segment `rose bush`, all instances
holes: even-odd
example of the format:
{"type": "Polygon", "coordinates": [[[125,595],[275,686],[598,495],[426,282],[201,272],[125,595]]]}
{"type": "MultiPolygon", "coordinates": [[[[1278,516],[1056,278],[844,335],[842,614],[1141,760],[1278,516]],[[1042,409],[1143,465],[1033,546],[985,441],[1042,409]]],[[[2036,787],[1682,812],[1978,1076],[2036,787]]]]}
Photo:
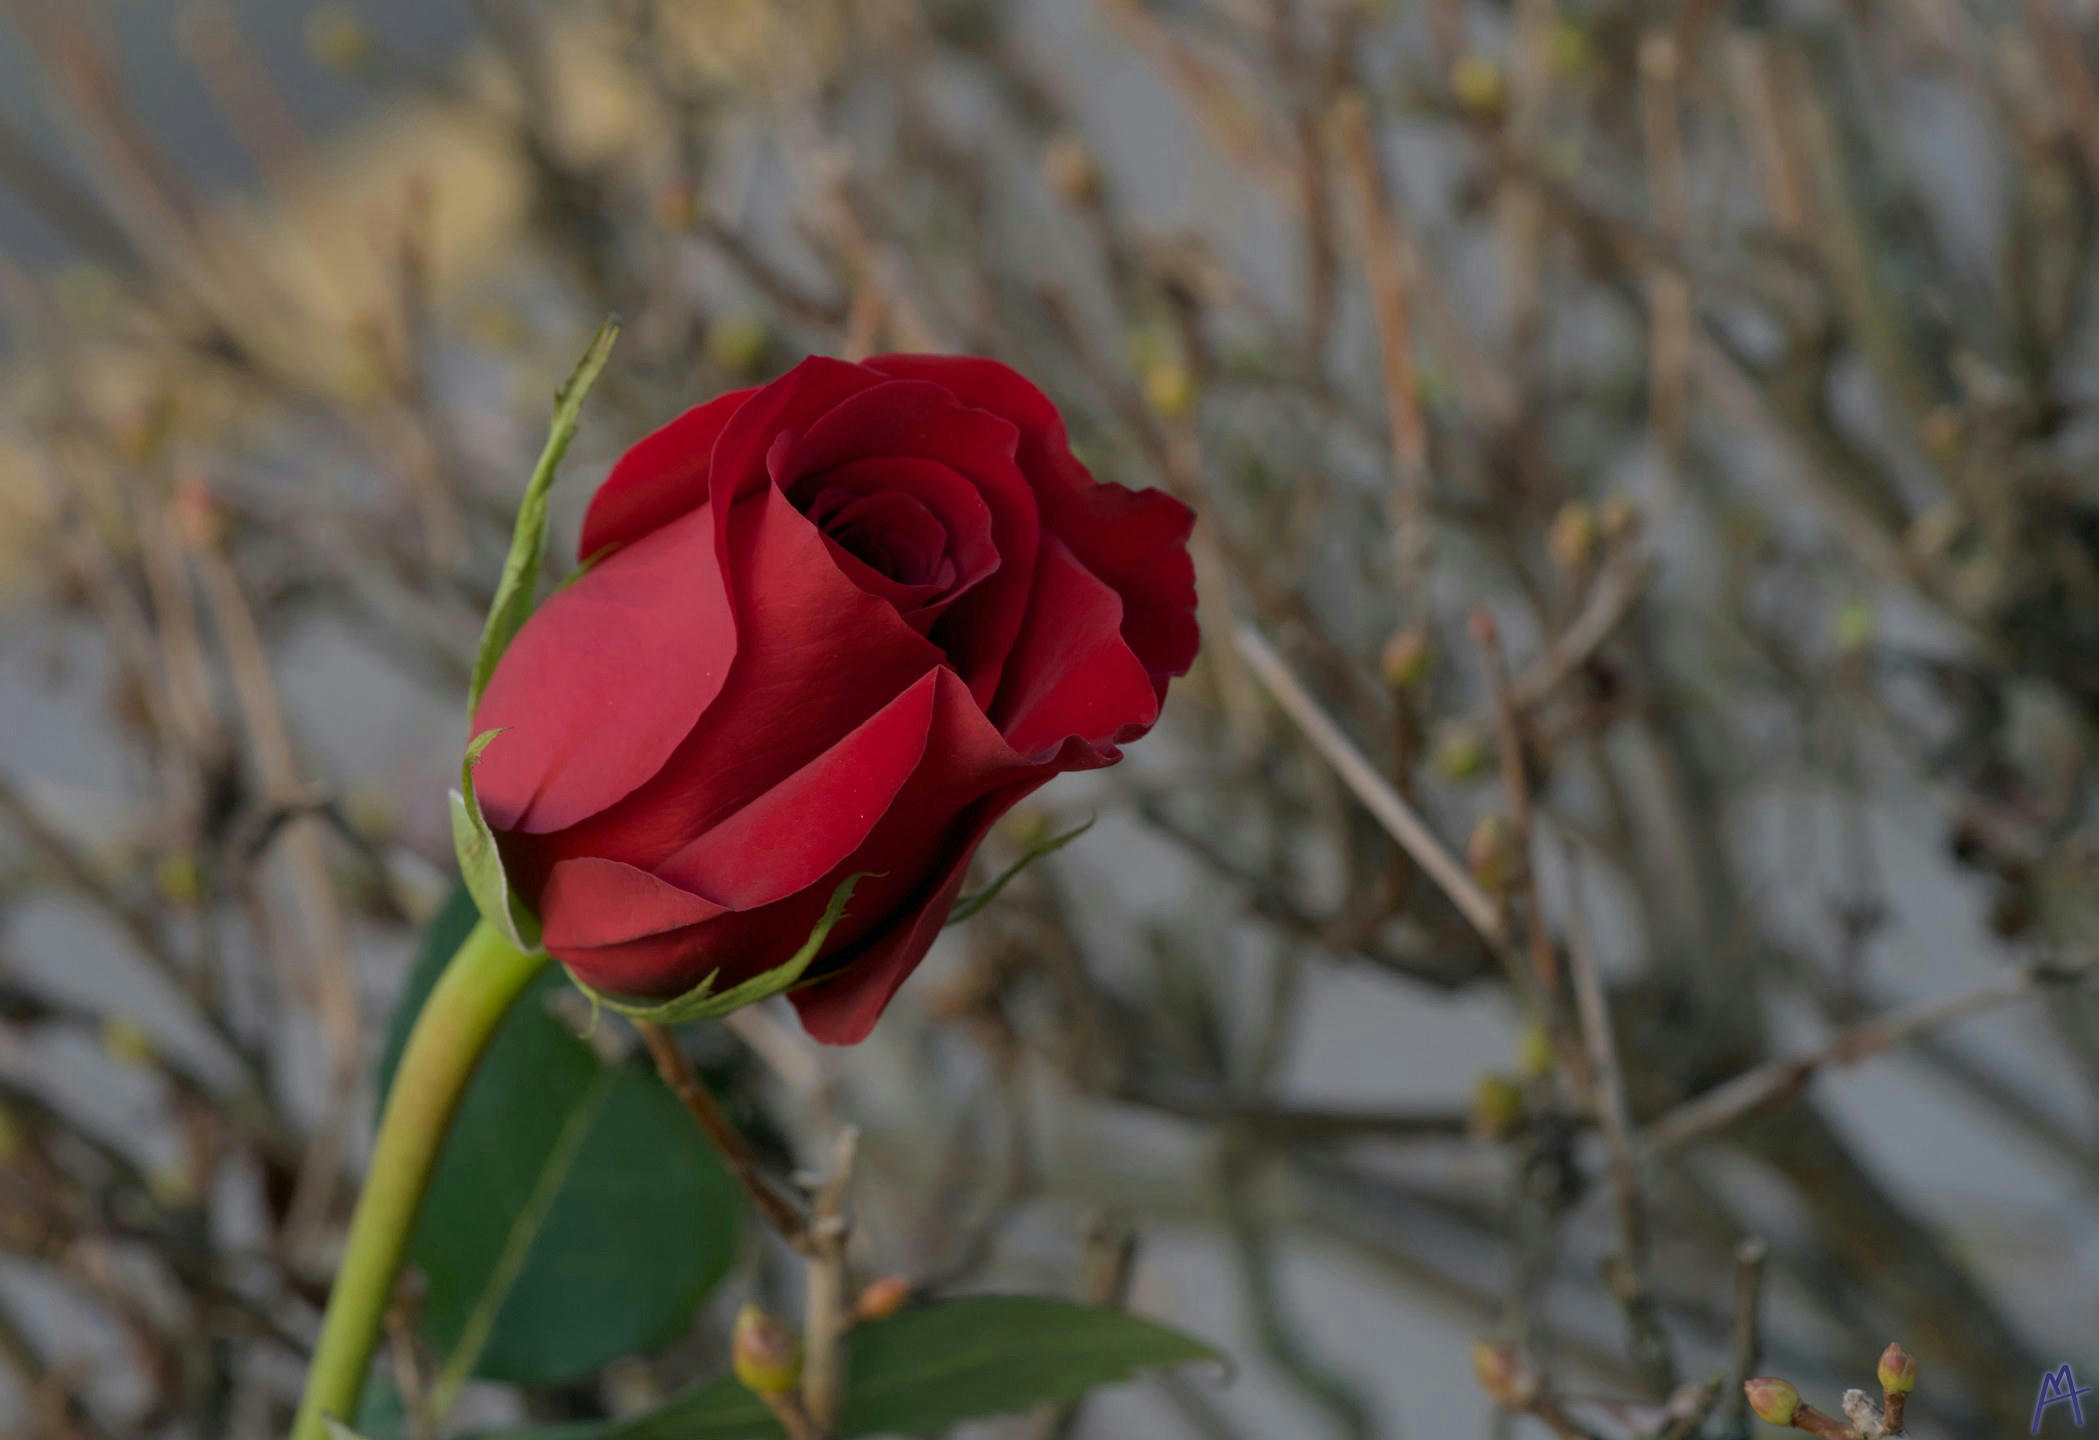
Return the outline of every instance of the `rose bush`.
{"type": "Polygon", "coordinates": [[[513,882],[541,917],[544,946],[588,986],[620,997],[671,998],[714,976],[717,991],[777,967],[804,943],[845,877],[866,874],[793,1000],[814,1037],[841,1044],[860,1040],[939,934],[978,843],[996,818],[1057,773],[1109,765],[1156,721],[1169,678],[1185,673],[1198,648],[1189,510],[1166,494],[1096,482],[1071,453],[1056,408],[1012,369],[982,359],[893,355],[858,364],[811,358],[775,382],[703,403],[632,447],[593,497],[578,548],[590,567],[537,611],[507,649],[474,716],[475,733],[498,730],[474,777],[513,882]]]}

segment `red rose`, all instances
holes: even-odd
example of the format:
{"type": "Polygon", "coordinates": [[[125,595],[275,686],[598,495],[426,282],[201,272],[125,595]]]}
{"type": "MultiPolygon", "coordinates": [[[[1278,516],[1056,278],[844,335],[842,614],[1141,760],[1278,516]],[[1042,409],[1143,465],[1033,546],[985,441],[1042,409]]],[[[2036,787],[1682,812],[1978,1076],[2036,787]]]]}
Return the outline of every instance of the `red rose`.
{"type": "Polygon", "coordinates": [[[1169,678],[1186,672],[1198,647],[1189,510],[1166,494],[1098,483],[1072,455],[1056,408],[1016,372],[984,359],[892,355],[858,365],[812,358],[771,384],[704,403],[635,445],[591,502],[578,550],[598,563],[544,604],[510,643],[474,717],[474,732],[502,729],[475,769],[478,794],[516,884],[541,917],[545,947],[587,985],[623,997],[671,998],[714,974],[718,991],[776,967],[803,945],[841,881],[868,871],[794,1001],[812,1035],[837,1044],[859,1041],[931,945],[957,897],[971,854],[995,819],[1058,772],[1109,765],[1155,722],[1169,678]]]}

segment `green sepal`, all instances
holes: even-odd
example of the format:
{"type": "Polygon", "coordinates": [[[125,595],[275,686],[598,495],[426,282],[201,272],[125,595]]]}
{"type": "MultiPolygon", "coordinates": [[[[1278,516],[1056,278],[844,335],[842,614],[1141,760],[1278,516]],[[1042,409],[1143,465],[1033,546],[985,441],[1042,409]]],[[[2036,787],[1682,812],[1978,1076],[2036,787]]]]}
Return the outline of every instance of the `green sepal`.
{"type": "Polygon", "coordinates": [[[833,928],[843,916],[856,884],[875,872],[863,872],[847,877],[832,894],[824,912],[802,947],[785,963],[717,994],[713,988],[720,971],[712,972],[683,995],[659,1002],[635,1002],[599,992],[571,974],[571,979],[593,1003],[636,1020],[665,1025],[718,1018],[794,987],[811,965],[833,928]]]}
{"type": "Polygon", "coordinates": [[[483,918],[518,949],[530,954],[540,948],[541,930],[538,918],[511,888],[493,834],[478,802],[472,772],[483,752],[503,731],[492,729],[474,737],[467,747],[461,770],[461,788],[450,793],[450,810],[455,852],[465,884],[483,918]]]}
{"type": "Polygon", "coordinates": [[[954,926],[972,918],[993,901],[1008,883],[1034,862],[1062,848],[1082,835],[1092,827],[1097,817],[1091,817],[1071,830],[1034,843],[1018,859],[1002,872],[983,890],[959,900],[943,925],[954,926]]]}
{"type": "Polygon", "coordinates": [[[604,367],[621,326],[615,316],[603,322],[571,374],[556,393],[554,412],[547,440],[530,478],[516,518],[511,544],[483,630],[471,678],[468,706],[470,716],[476,709],[504,651],[534,609],[548,523],[548,495],[559,464],[577,430],[582,402],[604,367]]]}

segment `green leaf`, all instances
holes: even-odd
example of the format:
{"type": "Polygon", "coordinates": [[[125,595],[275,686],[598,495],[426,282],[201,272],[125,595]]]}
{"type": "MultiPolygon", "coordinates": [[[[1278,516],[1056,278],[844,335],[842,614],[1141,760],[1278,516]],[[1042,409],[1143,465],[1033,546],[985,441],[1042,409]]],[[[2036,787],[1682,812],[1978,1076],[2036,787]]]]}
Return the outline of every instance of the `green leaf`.
{"type": "Polygon", "coordinates": [[[945,922],[945,926],[957,925],[973,917],[993,901],[1009,882],[1034,862],[1062,848],[1088,831],[1097,817],[1090,818],[1068,832],[1036,842],[982,891],[960,899],[945,922]]]}
{"type": "MultiPolygon", "coordinates": [[[[1123,1311],[1081,1305],[1046,1297],[976,1295],[916,1308],[857,1327],[847,1341],[848,1380],[838,1440],[881,1435],[935,1436],[964,1421],[1072,1401],[1097,1386],[1125,1380],[1141,1369],[1197,1362],[1224,1363],[1222,1355],[1204,1343],[1123,1311]]],[[[782,1431],[761,1402],[728,1376],[695,1387],[655,1412],[629,1420],[530,1432],[504,1440],[781,1440],[782,1431]]]]}
{"type": "MultiPolygon", "coordinates": [[[[532,1385],[563,1383],[676,1335],[722,1275],[737,1248],[742,1196],[684,1110],[646,1066],[605,1064],[547,1005],[567,990],[551,966],[504,1021],[468,1090],[436,1172],[408,1253],[428,1281],[421,1321],[426,1339],[444,1360],[438,1390],[454,1389],[470,1375],[532,1385]]],[[[381,1068],[382,1099],[411,1025],[451,953],[475,922],[475,906],[462,887],[430,926],[422,956],[393,1019],[381,1068]]]]}
{"type": "Polygon", "coordinates": [[[541,934],[538,918],[511,887],[491,828],[478,803],[473,777],[474,767],[485,750],[502,732],[491,729],[475,737],[468,745],[462,765],[460,790],[450,792],[450,810],[455,852],[467,890],[482,917],[518,949],[529,954],[539,949],[541,934]]]}
{"type": "Polygon", "coordinates": [[[582,402],[604,367],[621,328],[615,316],[603,322],[569,377],[557,392],[548,438],[530,478],[515,521],[512,540],[484,628],[470,683],[468,714],[476,709],[501,656],[534,607],[547,530],[547,498],[559,464],[577,431],[582,402]]]}
{"type": "Polygon", "coordinates": [[[837,922],[842,918],[857,882],[870,876],[865,872],[849,876],[834,890],[824,912],[802,947],[786,963],[718,994],[712,990],[720,971],[711,972],[689,991],[666,1001],[643,1003],[623,1000],[596,990],[571,976],[574,984],[595,1003],[637,1020],[668,1026],[723,1016],[791,988],[809,967],[837,922]]]}

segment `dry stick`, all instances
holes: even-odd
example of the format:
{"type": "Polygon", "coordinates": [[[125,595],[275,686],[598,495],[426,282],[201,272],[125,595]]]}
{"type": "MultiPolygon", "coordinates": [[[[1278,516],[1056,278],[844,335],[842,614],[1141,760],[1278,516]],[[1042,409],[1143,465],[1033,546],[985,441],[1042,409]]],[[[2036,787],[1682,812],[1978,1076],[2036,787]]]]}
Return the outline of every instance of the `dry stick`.
{"type": "Polygon", "coordinates": [[[1735,1301],[1728,1374],[1724,1392],[1727,1408],[1722,1434],[1735,1437],[1746,1437],[1749,1432],[1749,1406],[1742,1384],[1760,1371],[1762,1343],[1761,1333],[1762,1285],[1768,1246],[1760,1237],[1752,1236],[1740,1242],[1735,1251],[1735,1301]]]}
{"type": "Polygon", "coordinates": [[[174,38],[187,55],[229,131],[255,165],[269,191],[288,194],[313,159],[299,121],[246,38],[230,7],[212,4],[186,6],[177,16],[174,38]]]}
{"type": "Polygon", "coordinates": [[[1359,242],[1372,301],[1383,371],[1394,475],[1392,504],[1397,581],[1407,611],[1417,610],[1427,555],[1427,437],[1412,358],[1412,332],[1408,300],[1410,264],[1402,247],[1379,164],[1367,104],[1359,93],[1350,92],[1337,105],[1336,122],[1357,218],[1359,242]]]}
{"type": "Polygon", "coordinates": [[[1443,891],[1469,923],[1496,951],[1505,948],[1510,936],[1500,907],[1483,891],[1422,820],[1340,729],[1253,626],[1242,623],[1234,632],[1235,646],[1253,673],[1373,817],[1443,891]]]}
{"type": "Polygon", "coordinates": [[[809,1223],[800,1206],[767,1178],[749,1142],[722,1112],[669,1028],[653,1022],[636,1021],[635,1026],[647,1047],[658,1074],[669,1090],[687,1109],[745,1191],[764,1220],[789,1246],[805,1256],[813,1254],[809,1223]]]}
{"type": "Polygon", "coordinates": [[[1589,590],[1582,610],[1517,677],[1514,683],[1514,701],[1519,713],[1527,713],[1547,701],[1567,677],[1593,657],[1630,614],[1654,569],[1649,556],[1630,546],[1609,560],[1589,590]]]}
{"type": "Polygon", "coordinates": [[[2077,984],[2099,976],[2099,955],[2071,964],[2036,963],[2021,968],[2013,976],[1957,997],[1874,1018],[1845,1029],[1819,1047],[1751,1069],[1668,1111],[1645,1130],[1641,1144],[1652,1153],[1666,1153],[1707,1137],[1754,1112],[1795,1096],[1821,1069],[1846,1066],[1893,1049],[1907,1041],[2055,987],[2077,984]]]}
{"type": "Polygon", "coordinates": [[[430,1404],[429,1377],[425,1373],[417,1345],[416,1305],[411,1297],[398,1291],[386,1317],[386,1336],[395,1384],[406,1421],[407,1440],[435,1440],[437,1421],[430,1404]]]}
{"type": "MultiPolygon", "coordinates": [[[[1504,259],[1509,354],[1517,375],[1529,375],[1535,368],[1539,330],[1543,316],[1543,267],[1547,230],[1543,188],[1533,177],[1504,174],[1496,188],[1497,226],[1504,259]]],[[[1507,134],[1522,149],[1533,152],[1542,138],[1550,96],[1551,39],[1556,17],[1556,0],[1516,0],[1512,31],[1507,134]]]]}
{"type": "Polygon", "coordinates": [[[1161,72],[1211,136],[1234,162],[1282,196],[1293,197],[1299,186],[1296,158],[1264,124],[1265,117],[1252,109],[1250,86],[1232,75],[1138,0],[1101,0],[1110,23],[1161,72]]]}
{"type": "MultiPolygon", "coordinates": [[[[1638,50],[1643,128],[1648,167],[1653,225],[1665,245],[1680,252],[1686,238],[1688,205],[1682,139],[1678,115],[1680,58],[1675,37],[1659,29],[1642,37],[1638,50]]],[[[1650,275],[1650,396],[1652,421],[1673,468],[1683,455],[1694,318],[1687,274],[1673,266],[1657,265],[1650,275]]]]}
{"type": "MultiPolygon", "coordinates": [[[[1480,609],[1471,616],[1470,629],[1485,662],[1495,716],[1501,775],[1509,806],[1515,847],[1522,860],[1520,880],[1528,916],[1526,928],[1533,977],[1548,1018],[1561,993],[1557,959],[1546,926],[1532,845],[1533,817],[1521,730],[1497,626],[1491,614],[1480,609]]],[[[1573,1072],[1579,1076],[1587,1068],[1578,1064],[1573,1072]]]]}
{"type": "MultiPolygon", "coordinates": [[[[1104,1215],[1096,1217],[1085,1235],[1082,1256],[1083,1271],[1079,1298],[1087,1305],[1117,1309],[1125,1308],[1135,1269],[1137,1235],[1131,1228],[1104,1215]]],[[[1060,1440],[1073,1432],[1084,1398],[1049,1409],[1035,1428],[1036,1440],[1060,1440]]]]}
{"type": "MultiPolygon", "coordinates": [[[[327,1213],[343,1165],[362,1052],[360,1015],[344,926],[329,870],[323,820],[310,817],[286,822],[283,839],[290,861],[293,902],[301,917],[305,951],[318,1014],[329,1043],[331,1101],[313,1130],[289,1206],[280,1242],[292,1256],[327,1213]]],[[[305,792],[286,715],[262,637],[238,575],[222,548],[203,536],[191,551],[233,675],[235,694],[267,800],[290,805],[305,792]]]]}
{"type": "Polygon", "coordinates": [[[2083,39],[2062,13],[2055,0],[2024,0],[2022,7],[2037,50],[2067,114],[2067,124],[2095,187],[2099,189],[2099,89],[2086,58],[2083,39]]]}
{"type": "Polygon", "coordinates": [[[778,1421],[789,1440],[824,1440],[823,1436],[809,1416],[797,1396],[793,1392],[764,1394],[759,1397],[778,1421]]]}
{"type": "Polygon", "coordinates": [[[1569,899],[1566,938],[1571,982],[1590,1067],[1589,1100],[1606,1147],[1622,1252],[1609,1274],[1609,1284],[1624,1311],[1631,1331],[1633,1358],[1658,1396],[1670,1394],[1677,1382],[1676,1367],[1650,1279],[1651,1239],[1647,1209],[1640,1183],[1639,1164],[1608,1005],[1586,932],[1577,857],[1568,849],[1564,853],[1569,899]]]}
{"type": "Polygon", "coordinates": [[[845,1206],[859,1139],[859,1130],[848,1125],[838,1134],[830,1173],[817,1193],[809,1231],[813,1249],[806,1270],[806,1304],[804,1320],[806,1352],[800,1399],[817,1428],[827,1435],[835,1430],[843,1398],[844,1376],[843,1338],[850,1327],[851,1290],[846,1257],[849,1222],[845,1206]]]}
{"type": "Polygon", "coordinates": [[[1809,230],[1804,163],[1795,153],[1787,130],[1780,124],[1775,64],[1768,42],[1756,34],[1745,32],[1728,36],[1726,62],[1730,91],[1763,191],[1765,207],[1774,228],[1787,239],[1804,243],[1809,230]]]}

